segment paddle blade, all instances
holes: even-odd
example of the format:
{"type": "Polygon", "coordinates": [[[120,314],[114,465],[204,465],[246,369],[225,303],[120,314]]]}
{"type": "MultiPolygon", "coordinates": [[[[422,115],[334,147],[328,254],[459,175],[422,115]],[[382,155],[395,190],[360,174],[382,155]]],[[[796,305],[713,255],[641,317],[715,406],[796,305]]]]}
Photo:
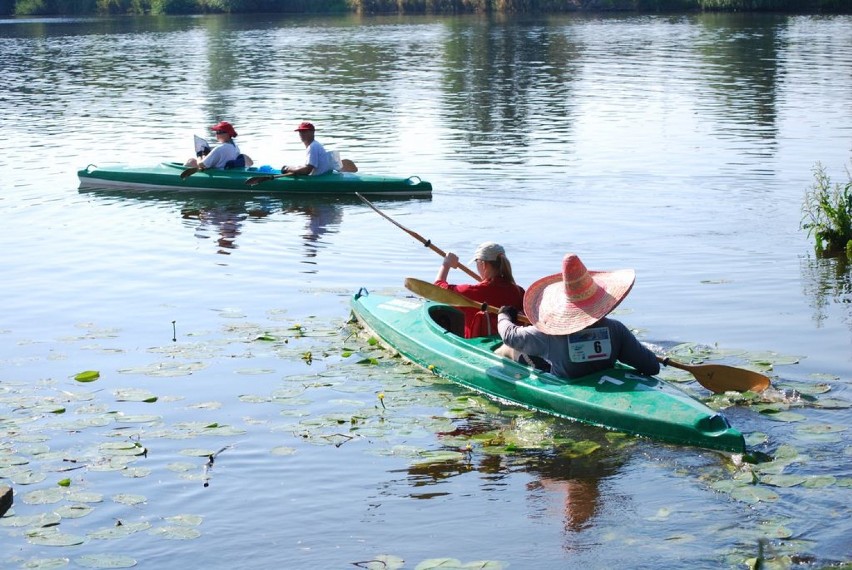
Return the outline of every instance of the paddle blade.
{"type": "Polygon", "coordinates": [[[199,168],[195,167],[191,167],[184,170],[180,175],[180,179],[185,179],[191,176],[199,171],[199,168]]]}
{"type": "MultiPolygon", "coordinates": [[[[690,372],[701,385],[715,393],[723,393],[727,391],[734,391],[743,392],[748,391],[761,392],[770,386],[770,378],[758,372],[726,365],[712,364],[688,365],[668,359],[668,365],[690,372]]],[[[665,361],[660,357],[661,362],[665,361]]]]}
{"type": "MultiPolygon", "coordinates": [[[[405,279],[404,284],[407,289],[424,298],[441,303],[458,307],[467,307],[481,309],[483,304],[451,290],[445,289],[431,283],[410,277],[405,279]]],[[[530,324],[530,322],[523,314],[519,314],[516,321],[523,324],[530,324]]],[[[499,313],[500,308],[488,305],[485,309],[490,313],[499,313]]]]}
{"type": "Polygon", "coordinates": [[[274,179],[274,175],[264,175],[262,176],[255,176],[250,178],[245,181],[245,184],[249,186],[254,186],[263,182],[274,179]]]}
{"type": "Polygon", "coordinates": [[[358,168],[352,160],[346,159],[342,159],[341,162],[342,166],[341,167],[341,172],[349,172],[353,173],[358,172],[358,168]]]}
{"type": "Polygon", "coordinates": [[[445,289],[431,283],[414,278],[409,277],[404,280],[405,287],[409,290],[420,296],[430,300],[450,305],[479,308],[481,304],[451,290],[445,289]]]}

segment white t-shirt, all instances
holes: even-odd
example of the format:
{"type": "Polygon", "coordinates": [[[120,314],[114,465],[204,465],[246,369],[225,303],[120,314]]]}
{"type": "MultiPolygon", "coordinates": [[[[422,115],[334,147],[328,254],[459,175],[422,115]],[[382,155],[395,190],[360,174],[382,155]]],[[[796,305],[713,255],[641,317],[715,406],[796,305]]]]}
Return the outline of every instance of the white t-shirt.
{"type": "Polygon", "coordinates": [[[306,148],[305,163],[315,167],[311,174],[313,176],[324,174],[332,170],[334,166],[331,154],[325,150],[322,144],[315,140],[306,148]]]}
{"type": "Polygon", "coordinates": [[[217,146],[201,161],[205,168],[219,169],[223,169],[228,161],[234,160],[239,156],[240,152],[237,146],[232,140],[217,146]]]}

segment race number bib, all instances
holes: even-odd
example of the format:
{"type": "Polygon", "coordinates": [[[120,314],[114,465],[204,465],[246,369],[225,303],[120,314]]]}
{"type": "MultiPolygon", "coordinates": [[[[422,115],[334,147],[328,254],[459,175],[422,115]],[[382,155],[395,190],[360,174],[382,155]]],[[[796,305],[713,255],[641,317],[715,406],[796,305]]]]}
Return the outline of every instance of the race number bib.
{"type": "Polygon", "coordinates": [[[581,363],[605,360],[609,359],[612,353],[612,348],[609,333],[609,329],[605,327],[588,329],[576,333],[570,334],[568,338],[569,344],[569,353],[570,361],[576,363],[581,363]]]}

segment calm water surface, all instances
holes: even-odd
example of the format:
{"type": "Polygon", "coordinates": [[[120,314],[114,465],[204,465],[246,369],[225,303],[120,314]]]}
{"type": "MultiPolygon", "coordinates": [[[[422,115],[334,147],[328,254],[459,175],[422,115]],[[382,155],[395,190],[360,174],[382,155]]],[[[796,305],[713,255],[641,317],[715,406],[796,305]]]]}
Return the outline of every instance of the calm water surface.
{"type": "MultiPolygon", "coordinates": [[[[803,195],[818,161],[837,182],[845,182],[852,149],[852,18],[706,15],[697,16],[554,17],[529,20],[466,18],[301,19],[224,17],[0,21],[0,61],[4,73],[0,205],[5,223],[0,365],[0,484],[15,488],[15,506],[0,522],[0,565],[7,567],[165,567],[340,568],[430,568],[446,557],[491,568],[744,567],[760,550],[781,569],[850,561],[850,379],[852,375],[852,277],[847,263],[817,258],[799,225],[803,195]],[[239,147],[261,165],[291,163],[303,154],[293,127],[304,118],[317,123],[319,140],[355,161],[363,172],[420,176],[434,183],[433,198],[376,202],[389,216],[465,259],[486,239],[505,244],[521,284],[558,271],[562,254],[577,251],[591,269],[635,268],[638,282],[617,315],[661,351],[689,342],[732,365],[767,367],[778,389],[752,404],[713,401],[770,461],[752,467],[728,455],[637,440],[497,406],[390,357],[347,324],[349,297],[360,287],[401,296],[404,276],[433,277],[440,259],[356,200],[322,201],[264,196],[156,196],[78,190],[76,170],[90,164],[149,164],[191,156],[193,136],[222,118],[237,126],[239,147]],[[73,380],[85,369],[101,372],[92,384],[73,380]]],[[[709,400],[701,386],[684,382],[684,390],[709,400]]]]}

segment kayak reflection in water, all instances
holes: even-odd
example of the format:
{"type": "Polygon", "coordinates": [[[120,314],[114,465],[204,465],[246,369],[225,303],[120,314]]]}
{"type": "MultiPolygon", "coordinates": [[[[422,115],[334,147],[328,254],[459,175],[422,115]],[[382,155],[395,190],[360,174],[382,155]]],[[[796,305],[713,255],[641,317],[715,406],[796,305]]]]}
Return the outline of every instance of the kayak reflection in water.
{"type": "Polygon", "coordinates": [[[563,260],[562,273],[540,279],[531,285],[523,301],[525,315],[532,324],[522,327],[515,324],[517,309],[513,306],[502,306],[498,320],[498,329],[504,344],[510,348],[528,355],[541,357],[550,363],[552,373],[563,378],[575,378],[613,368],[617,360],[633,367],[642,374],[655,375],[661,370],[656,355],[638,341],[631,331],[619,321],[605,318],[626,296],[632,288],[635,278],[634,270],[602,271],[588,271],[576,254],[567,254],[563,260]]]}

